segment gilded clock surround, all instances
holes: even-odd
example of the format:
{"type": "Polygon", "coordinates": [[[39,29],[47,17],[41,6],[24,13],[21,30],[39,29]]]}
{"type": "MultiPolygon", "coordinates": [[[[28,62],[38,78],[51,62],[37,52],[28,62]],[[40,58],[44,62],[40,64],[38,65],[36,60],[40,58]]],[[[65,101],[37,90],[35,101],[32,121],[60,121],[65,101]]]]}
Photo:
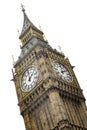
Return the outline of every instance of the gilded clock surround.
{"type": "Polygon", "coordinates": [[[34,88],[38,79],[38,70],[36,66],[29,66],[23,74],[21,81],[21,89],[26,92],[29,91],[34,88]]]}
{"type": "Polygon", "coordinates": [[[24,9],[22,9],[24,16],[24,22],[23,26],[22,31],[19,37],[22,43],[21,49],[21,53],[13,68],[13,78],[15,85],[16,90],[18,99],[18,104],[20,108],[21,115],[23,116],[24,121],[26,130],[87,130],[87,109],[85,103],[85,99],[81,89],[74,72],[73,67],[69,61],[69,59],[65,57],[66,56],[62,53],[56,50],[51,48],[47,41],[45,40],[43,36],[43,32],[36,27],[35,26],[28,18],[26,14],[24,9]],[[22,91],[21,86],[21,82],[24,72],[31,66],[37,66],[39,72],[38,79],[34,87],[29,91],[22,91]],[[66,67],[73,79],[72,82],[67,82],[63,80],[60,79],[56,74],[53,68],[52,64],[55,60],[56,61],[62,64],[66,67]]]}
{"type": "Polygon", "coordinates": [[[73,77],[71,76],[70,72],[67,67],[68,66],[65,66],[61,63],[57,61],[53,61],[52,65],[55,72],[60,79],[66,82],[71,83],[73,81],[73,77]]]}

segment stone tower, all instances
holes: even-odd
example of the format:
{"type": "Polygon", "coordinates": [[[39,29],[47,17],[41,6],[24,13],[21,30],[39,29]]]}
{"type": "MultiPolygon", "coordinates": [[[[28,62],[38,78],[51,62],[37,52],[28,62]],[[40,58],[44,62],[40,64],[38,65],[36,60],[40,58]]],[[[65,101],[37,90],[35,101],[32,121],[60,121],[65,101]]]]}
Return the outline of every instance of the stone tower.
{"type": "Polygon", "coordinates": [[[87,130],[87,110],[85,102],[85,99],[74,72],[73,70],[73,66],[72,66],[67,58],[65,58],[64,54],[53,49],[49,44],[44,38],[44,33],[40,30],[30,21],[25,12],[25,8],[22,8],[24,19],[22,31],[19,37],[22,43],[21,49],[21,53],[18,59],[15,63],[13,67],[13,78],[15,85],[16,90],[18,99],[18,104],[20,108],[21,116],[22,114],[25,124],[26,130],[87,130]]]}

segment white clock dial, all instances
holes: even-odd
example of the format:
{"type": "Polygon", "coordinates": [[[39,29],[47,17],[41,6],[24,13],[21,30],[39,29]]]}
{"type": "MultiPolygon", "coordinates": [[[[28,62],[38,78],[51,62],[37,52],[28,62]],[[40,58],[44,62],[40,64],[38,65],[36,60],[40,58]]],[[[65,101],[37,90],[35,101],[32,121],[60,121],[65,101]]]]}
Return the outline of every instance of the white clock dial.
{"type": "Polygon", "coordinates": [[[38,78],[38,71],[36,67],[32,66],[28,68],[23,75],[22,80],[22,86],[21,84],[22,90],[27,91],[31,90],[35,85],[38,78]]]}
{"type": "Polygon", "coordinates": [[[58,62],[53,62],[53,67],[59,77],[61,77],[61,79],[65,80],[63,81],[71,82],[72,80],[72,78],[70,74],[66,68],[65,66],[58,62]]]}

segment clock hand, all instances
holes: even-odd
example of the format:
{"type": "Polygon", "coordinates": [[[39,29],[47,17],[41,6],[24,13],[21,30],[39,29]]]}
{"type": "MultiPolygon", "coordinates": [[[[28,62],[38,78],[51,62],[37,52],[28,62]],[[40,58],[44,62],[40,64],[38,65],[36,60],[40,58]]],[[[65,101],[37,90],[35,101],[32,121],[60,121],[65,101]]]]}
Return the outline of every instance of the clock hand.
{"type": "Polygon", "coordinates": [[[28,81],[30,82],[31,81],[31,77],[29,77],[28,81]]]}
{"type": "Polygon", "coordinates": [[[63,70],[63,71],[60,72],[62,73],[67,72],[63,70]]]}
{"type": "Polygon", "coordinates": [[[28,81],[31,81],[31,79],[33,75],[33,72],[29,77],[28,81]]]}

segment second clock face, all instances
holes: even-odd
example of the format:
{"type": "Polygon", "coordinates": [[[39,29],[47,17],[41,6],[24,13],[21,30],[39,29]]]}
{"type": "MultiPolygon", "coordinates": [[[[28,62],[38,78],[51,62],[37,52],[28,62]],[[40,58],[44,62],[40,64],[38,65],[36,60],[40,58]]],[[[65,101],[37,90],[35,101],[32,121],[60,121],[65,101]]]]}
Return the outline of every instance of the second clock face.
{"type": "Polygon", "coordinates": [[[37,67],[32,66],[28,68],[25,72],[22,78],[22,86],[21,84],[22,90],[27,91],[31,90],[35,85],[38,78],[38,72],[37,67]]]}
{"type": "Polygon", "coordinates": [[[53,67],[59,77],[62,77],[60,78],[67,82],[71,82],[72,80],[72,78],[69,72],[65,66],[58,62],[53,62],[53,67]]]}

